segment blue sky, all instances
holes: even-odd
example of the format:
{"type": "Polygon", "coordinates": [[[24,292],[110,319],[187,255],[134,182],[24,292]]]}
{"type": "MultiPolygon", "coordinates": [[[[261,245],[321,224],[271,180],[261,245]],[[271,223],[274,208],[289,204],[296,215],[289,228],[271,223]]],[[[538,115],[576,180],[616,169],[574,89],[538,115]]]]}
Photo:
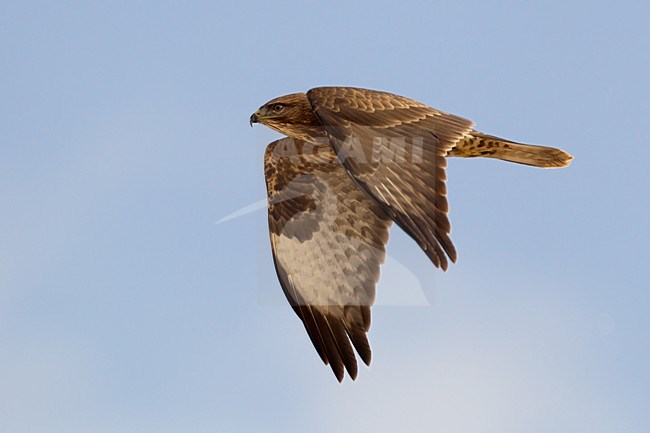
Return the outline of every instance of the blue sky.
{"type": "Polygon", "coordinates": [[[650,430],[650,326],[648,159],[650,5],[646,2],[378,2],[371,5],[353,2],[4,2],[0,11],[0,428],[13,432],[289,432],[293,431],[594,432],[645,432],[650,430]],[[266,128],[248,128],[248,116],[269,98],[322,85],[350,85],[393,91],[476,121],[477,129],[516,140],[562,147],[576,157],[569,170],[540,170],[487,160],[451,160],[448,171],[453,237],[460,259],[446,274],[434,269],[410,238],[393,228],[370,337],[374,353],[372,367],[361,369],[358,381],[338,384],[314,351],[297,317],[286,304],[274,273],[263,209],[217,225],[220,218],[265,197],[262,160],[265,145],[279,136],[266,128]]]}

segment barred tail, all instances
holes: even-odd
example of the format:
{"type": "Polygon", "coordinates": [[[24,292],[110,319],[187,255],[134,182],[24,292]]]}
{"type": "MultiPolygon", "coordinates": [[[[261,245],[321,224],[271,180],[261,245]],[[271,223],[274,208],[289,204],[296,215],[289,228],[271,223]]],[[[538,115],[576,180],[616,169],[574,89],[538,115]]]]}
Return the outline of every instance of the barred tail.
{"type": "Polygon", "coordinates": [[[503,160],[537,167],[550,168],[566,167],[574,157],[559,149],[548,147],[518,143],[510,141],[497,137],[481,133],[477,131],[473,131],[448,152],[447,156],[471,158],[472,157],[480,157],[495,158],[503,160]]]}

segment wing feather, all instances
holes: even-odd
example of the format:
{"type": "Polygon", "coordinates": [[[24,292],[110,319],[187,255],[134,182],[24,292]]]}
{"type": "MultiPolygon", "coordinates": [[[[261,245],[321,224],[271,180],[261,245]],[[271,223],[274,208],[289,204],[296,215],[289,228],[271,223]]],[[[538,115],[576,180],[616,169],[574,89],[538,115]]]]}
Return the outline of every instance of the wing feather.
{"type": "Polygon", "coordinates": [[[392,219],[416,241],[435,265],[446,269],[448,265],[447,256],[452,262],[456,260],[457,254],[449,235],[451,228],[447,215],[449,208],[446,196],[446,153],[472,130],[472,121],[434,109],[414,100],[388,93],[363,89],[339,87],[322,87],[309,90],[307,96],[315,114],[322,124],[331,144],[348,173],[363,190],[379,203],[392,219]]]}
{"type": "Polygon", "coordinates": [[[389,228],[392,222],[380,205],[367,196],[347,174],[330,145],[312,143],[286,138],[269,144],[265,156],[265,174],[269,200],[268,211],[270,236],[276,271],[286,297],[301,320],[317,352],[325,364],[329,364],[337,379],[341,381],[346,370],[352,379],[356,378],[358,370],[355,349],[364,363],[370,364],[371,352],[366,333],[370,326],[370,308],[375,298],[375,287],[379,277],[379,269],[384,260],[389,228]]]}

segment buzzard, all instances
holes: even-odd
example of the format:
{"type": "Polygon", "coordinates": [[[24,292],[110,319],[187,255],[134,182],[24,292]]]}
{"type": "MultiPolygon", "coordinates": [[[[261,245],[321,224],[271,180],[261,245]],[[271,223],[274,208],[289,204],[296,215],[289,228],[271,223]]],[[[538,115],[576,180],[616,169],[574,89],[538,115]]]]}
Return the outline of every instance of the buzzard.
{"type": "Polygon", "coordinates": [[[322,87],[273,99],[250,116],[250,123],[261,123],[287,136],[268,145],[264,159],[268,201],[268,218],[271,244],[276,271],[286,297],[303,324],[316,350],[325,364],[329,364],[339,382],[343,380],[346,370],[354,381],[358,372],[355,350],[366,365],[370,364],[371,352],[367,337],[370,324],[370,308],[374,301],[380,266],[384,261],[389,229],[393,221],[414,239],[435,266],[447,270],[449,261],[456,262],[457,254],[450,237],[445,167],[447,157],[487,157],[544,168],[565,167],[573,157],[559,149],[523,144],[477,132],[470,120],[437,110],[417,101],[389,93],[350,87],[322,87]]]}

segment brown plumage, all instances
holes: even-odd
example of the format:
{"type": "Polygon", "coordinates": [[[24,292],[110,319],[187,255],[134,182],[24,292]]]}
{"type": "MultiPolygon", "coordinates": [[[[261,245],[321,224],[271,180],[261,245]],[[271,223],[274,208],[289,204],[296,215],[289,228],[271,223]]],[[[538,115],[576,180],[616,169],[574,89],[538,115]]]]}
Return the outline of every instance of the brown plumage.
{"type": "Polygon", "coordinates": [[[474,131],[472,121],[434,109],[417,101],[388,93],[356,88],[325,87],[272,99],[249,118],[252,123],[261,123],[291,138],[271,143],[267,149],[265,160],[265,172],[269,194],[269,225],[276,270],[287,298],[302,321],[319,355],[342,381],[344,367],[354,380],[358,372],[352,344],[367,365],[370,361],[370,349],[366,336],[370,323],[370,311],[388,236],[391,219],[412,237],[436,266],[446,270],[450,259],[454,263],[458,256],[451,240],[446,185],[446,157],[487,157],[540,167],[562,167],[568,165],[572,157],[559,149],[521,144],[474,131]]]}
{"type": "Polygon", "coordinates": [[[477,131],[471,131],[447,153],[447,156],[468,158],[479,157],[494,158],[526,165],[545,168],[559,168],[568,165],[572,159],[572,156],[561,150],[556,148],[518,143],[482,133],[477,131]]]}
{"type": "Polygon", "coordinates": [[[379,267],[384,260],[389,228],[392,222],[379,205],[368,197],[347,174],[330,145],[285,138],[271,143],[265,152],[265,174],[269,199],[268,216],[271,243],[276,270],[286,297],[303,323],[312,342],[323,361],[331,367],[340,382],[343,378],[345,368],[353,379],[357,376],[357,365],[352,344],[366,364],[370,364],[371,354],[366,334],[370,326],[370,308],[375,298],[375,286],[379,278],[379,267]]]}

